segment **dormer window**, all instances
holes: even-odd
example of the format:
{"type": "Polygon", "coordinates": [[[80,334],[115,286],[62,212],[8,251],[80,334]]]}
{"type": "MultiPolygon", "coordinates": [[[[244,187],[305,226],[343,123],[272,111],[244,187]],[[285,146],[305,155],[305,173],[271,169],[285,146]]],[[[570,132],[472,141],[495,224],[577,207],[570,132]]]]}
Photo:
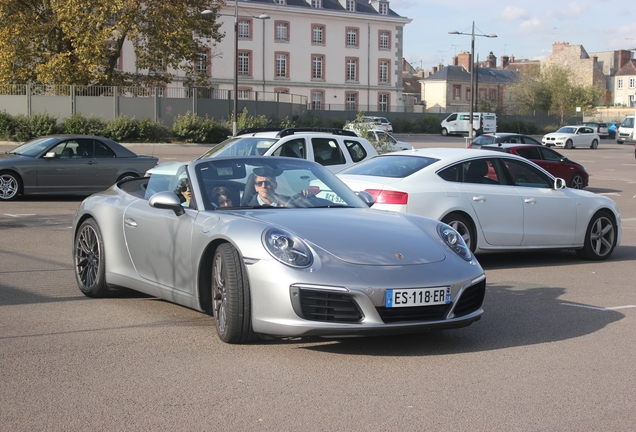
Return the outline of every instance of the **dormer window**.
{"type": "Polygon", "coordinates": [[[379,13],[382,15],[388,15],[389,6],[387,2],[380,2],[379,5],[379,13]]]}
{"type": "Polygon", "coordinates": [[[286,4],[286,0],[273,0],[274,5],[275,4],[284,5],[286,4]]]}
{"type": "Polygon", "coordinates": [[[322,0],[311,0],[311,4],[312,8],[321,9],[322,7],[322,0]]]}
{"type": "Polygon", "coordinates": [[[346,0],[346,10],[348,11],[355,12],[356,10],[356,1],[354,0],[346,0]]]}

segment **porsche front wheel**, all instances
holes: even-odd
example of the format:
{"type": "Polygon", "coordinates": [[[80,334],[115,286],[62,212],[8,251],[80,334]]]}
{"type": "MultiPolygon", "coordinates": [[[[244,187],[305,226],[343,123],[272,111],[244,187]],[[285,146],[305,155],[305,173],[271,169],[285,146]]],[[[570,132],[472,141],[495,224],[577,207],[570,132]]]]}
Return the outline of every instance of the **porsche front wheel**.
{"type": "Polygon", "coordinates": [[[251,303],[249,286],[241,260],[237,250],[231,245],[226,243],[219,246],[215,252],[213,260],[212,277],[212,307],[217,333],[220,339],[225,342],[234,344],[250,342],[256,338],[251,326],[251,303]]]}
{"type": "Polygon", "coordinates": [[[105,278],[105,260],[103,238],[99,227],[97,223],[94,219],[87,219],[81,225],[75,238],[74,247],[74,270],[77,283],[79,288],[86,296],[93,297],[106,297],[112,295],[118,291],[108,289],[105,278]]]}

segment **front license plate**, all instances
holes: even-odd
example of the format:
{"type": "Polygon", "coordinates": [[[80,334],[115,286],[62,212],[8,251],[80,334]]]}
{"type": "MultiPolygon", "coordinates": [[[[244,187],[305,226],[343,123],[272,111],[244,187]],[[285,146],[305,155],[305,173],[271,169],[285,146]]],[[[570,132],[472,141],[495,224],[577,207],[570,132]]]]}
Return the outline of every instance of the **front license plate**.
{"type": "Polygon", "coordinates": [[[386,308],[423,306],[449,304],[451,301],[451,287],[436,287],[434,288],[411,289],[397,290],[386,290],[385,299],[386,308]]]}

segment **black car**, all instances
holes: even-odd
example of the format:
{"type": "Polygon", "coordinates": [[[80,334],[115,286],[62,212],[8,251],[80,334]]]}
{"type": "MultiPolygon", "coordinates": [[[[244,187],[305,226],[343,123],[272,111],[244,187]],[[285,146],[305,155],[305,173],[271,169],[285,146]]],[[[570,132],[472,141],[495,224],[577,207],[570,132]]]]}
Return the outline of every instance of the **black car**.
{"type": "Polygon", "coordinates": [[[529,144],[542,145],[541,142],[530,136],[521,134],[500,132],[502,133],[494,133],[484,134],[474,139],[469,148],[477,149],[484,145],[505,143],[522,144],[529,144]]]}

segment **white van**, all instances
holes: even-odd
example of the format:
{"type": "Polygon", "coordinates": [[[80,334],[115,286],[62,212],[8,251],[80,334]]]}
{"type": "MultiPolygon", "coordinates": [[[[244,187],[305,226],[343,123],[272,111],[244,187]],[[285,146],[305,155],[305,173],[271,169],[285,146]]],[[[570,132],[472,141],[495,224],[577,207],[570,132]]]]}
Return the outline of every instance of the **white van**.
{"type": "MultiPolygon", "coordinates": [[[[457,112],[451,114],[441,122],[441,135],[465,134],[469,134],[469,123],[470,113],[466,112],[457,112]]],[[[473,112],[473,123],[474,137],[485,133],[495,133],[497,130],[497,118],[495,113],[489,113],[473,112]]]]}
{"type": "Polygon", "coordinates": [[[634,114],[629,116],[627,116],[618,129],[616,135],[616,141],[618,144],[622,144],[626,141],[630,141],[634,139],[633,136],[635,118],[634,114]]]}

